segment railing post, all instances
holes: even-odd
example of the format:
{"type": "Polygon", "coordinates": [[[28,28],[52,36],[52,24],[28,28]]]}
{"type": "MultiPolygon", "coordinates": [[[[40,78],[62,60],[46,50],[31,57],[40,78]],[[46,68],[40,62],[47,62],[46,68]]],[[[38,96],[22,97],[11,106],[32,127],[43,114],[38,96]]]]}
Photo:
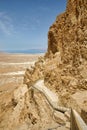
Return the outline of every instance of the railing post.
{"type": "Polygon", "coordinates": [[[74,118],[72,107],[71,110],[71,120],[70,127],[71,129],[69,130],[77,130],[76,127],[75,120],[75,116],[74,118]]]}
{"type": "Polygon", "coordinates": [[[71,109],[71,130],[87,130],[87,126],[83,120],[80,116],[75,110],[71,109]]]}

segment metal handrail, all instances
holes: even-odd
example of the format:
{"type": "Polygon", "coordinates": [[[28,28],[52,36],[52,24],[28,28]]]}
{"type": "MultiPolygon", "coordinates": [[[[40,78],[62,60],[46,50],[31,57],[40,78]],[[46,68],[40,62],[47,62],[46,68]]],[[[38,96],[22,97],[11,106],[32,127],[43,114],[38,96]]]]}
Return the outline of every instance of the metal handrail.
{"type": "Polygon", "coordinates": [[[87,130],[87,126],[79,114],[73,109],[71,109],[71,130],[87,130]]]}
{"type": "MultiPolygon", "coordinates": [[[[71,121],[70,126],[71,124],[70,129],[71,130],[87,130],[87,126],[79,114],[73,109],[71,109],[71,121]]],[[[49,103],[55,111],[59,111],[64,113],[65,112],[70,110],[70,108],[63,107],[56,105],[57,104],[53,101],[51,101],[51,100],[47,94],[46,91],[45,92],[43,88],[41,88],[35,84],[31,86],[31,89],[35,89],[41,92],[46,98],[49,103]]]]}

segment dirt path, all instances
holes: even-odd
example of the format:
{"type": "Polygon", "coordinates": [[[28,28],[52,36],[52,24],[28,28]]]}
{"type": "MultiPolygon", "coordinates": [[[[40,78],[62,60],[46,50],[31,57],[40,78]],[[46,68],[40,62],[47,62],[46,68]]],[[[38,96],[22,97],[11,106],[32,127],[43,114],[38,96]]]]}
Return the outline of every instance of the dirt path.
{"type": "Polygon", "coordinates": [[[34,88],[40,91],[44,94],[47,99],[49,103],[53,108],[53,109],[57,111],[64,112],[68,111],[70,109],[63,107],[61,107],[57,104],[59,103],[58,96],[44,85],[44,80],[39,80],[33,85],[33,89],[34,88]]]}
{"type": "Polygon", "coordinates": [[[44,85],[44,80],[40,80],[34,84],[33,87],[37,89],[43,93],[44,93],[44,94],[50,103],[57,106],[58,104],[58,96],[49,89],[44,85]]]}

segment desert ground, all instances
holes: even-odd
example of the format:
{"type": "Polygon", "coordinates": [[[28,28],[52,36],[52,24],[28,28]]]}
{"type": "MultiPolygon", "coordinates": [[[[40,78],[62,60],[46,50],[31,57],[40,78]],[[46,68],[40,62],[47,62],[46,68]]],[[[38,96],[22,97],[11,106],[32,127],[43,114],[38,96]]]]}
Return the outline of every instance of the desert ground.
{"type": "Polygon", "coordinates": [[[25,72],[26,68],[28,68],[32,65],[33,66],[35,62],[36,60],[37,62],[37,60],[40,55],[40,54],[35,55],[29,54],[14,54],[4,53],[0,53],[0,93],[2,93],[6,91],[10,91],[16,87],[19,86],[17,85],[23,82],[23,76],[25,72]]]}
{"type": "MultiPolygon", "coordinates": [[[[24,79],[24,76],[26,72],[26,68],[34,68],[35,62],[38,61],[38,58],[43,56],[45,54],[39,54],[35,55],[29,54],[16,54],[0,53],[0,130],[69,130],[70,128],[70,113],[64,113],[54,111],[52,107],[50,106],[49,101],[51,101],[55,103],[52,105],[57,105],[60,103],[56,104],[58,100],[58,96],[55,92],[48,88],[43,85],[42,80],[37,82],[39,83],[35,85],[34,96],[33,98],[31,94],[32,91],[28,86],[23,83],[24,79]],[[46,98],[42,93],[44,92],[46,96],[46,98]]],[[[79,98],[78,92],[76,96],[77,97],[73,96],[72,98],[71,102],[71,106],[76,106],[74,105],[79,103],[78,102],[80,103],[78,106],[81,106],[81,100],[82,101],[85,100],[86,95],[86,91],[85,93],[85,97],[83,92],[83,97],[79,98]],[[72,102],[74,101],[73,97],[74,97],[77,102],[77,103],[72,102]],[[80,98],[80,102],[79,100],[80,98]]],[[[75,109],[79,108],[81,107],[75,107],[77,108],[75,109]]]]}
{"type": "MultiPolygon", "coordinates": [[[[27,86],[25,85],[23,85],[23,81],[26,68],[30,68],[31,66],[33,67],[35,62],[37,61],[39,57],[45,55],[43,54],[32,55],[30,54],[16,54],[0,53],[0,130],[64,130],[68,130],[68,128],[66,128],[64,124],[60,124],[55,121],[52,116],[53,112],[54,112],[48,103],[46,99],[43,94],[36,90],[34,96],[35,96],[33,100],[31,100],[27,92],[28,90],[27,86]],[[15,101],[14,100],[14,99],[18,101],[17,102],[15,101]],[[28,119],[27,117],[28,114],[28,119]],[[27,109],[26,107],[27,105],[27,109]],[[33,112],[33,116],[32,114],[33,112]],[[34,116],[36,117],[33,117],[34,116]]],[[[51,91],[50,93],[48,92],[50,91],[45,88],[43,88],[45,92],[46,91],[50,94],[50,96],[56,97],[53,95],[51,91]]],[[[61,120],[58,121],[61,122],[61,120]]],[[[40,87],[42,87],[41,85],[40,87]]]]}
{"type": "MultiPolygon", "coordinates": [[[[6,113],[8,110],[8,108],[4,106],[7,106],[12,99],[13,97],[14,90],[19,87],[23,84],[23,77],[26,69],[28,66],[28,68],[34,65],[35,61],[37,61],[37,60],[40,55],[40,54],[35,55],[29,54],[14,54],[4,53],[0,53],[0,130],[3,129],[4,129],[3,126],[2,120],[4,120],[6,115],[7,115],[6,113]]],[[[6,130],[6,126],[5,129],[6,130]]]]}

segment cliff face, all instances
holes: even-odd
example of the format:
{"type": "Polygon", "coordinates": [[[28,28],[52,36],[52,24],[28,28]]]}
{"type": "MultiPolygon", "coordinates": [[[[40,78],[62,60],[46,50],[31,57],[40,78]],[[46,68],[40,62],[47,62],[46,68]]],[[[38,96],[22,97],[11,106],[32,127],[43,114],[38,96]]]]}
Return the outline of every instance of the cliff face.
{"type": "MultiPolygon", "coordinates": [[[[58,16],[57,16],[56,20],[52,26],[50,28],[48,34],[48,49],[46,55],[42,58],[39,59],[37,63],[35,63],[35,67],[31,68],[31,70],[26,70],[24,78],[24,83],[30,86],[37,80],[43,77],[45,85],[57,93],[60,99],[61,104],[65,106],[73,107],[74,108],[81,113],[81,111],[85,113],[87,113],[87,104],[85,110],[83,109],[83,111],[81,106],[84,106],[84,102],[87,102],[87,98],[82,98],[82,103],[83,104],[76,103],[80,101],[76,100],[82,95],[76,96],[75,102],[74,99],[74,94],[80,91],[84,92],[87,91],[87,1],[85,0],[68,0],[66,11],[58,16]],[[83,100],[86,99],[85,101],[83,100]],[[74,103],[71,102],[73,101],[74,103]]],[[[87,117],[82,116],[83,117],[87,123],[87,117]]]]}
{"type": "Polygon", "coordinates": [[[56,52],[60,52],[61,56],[62,62],[66,64],[67,63],[72,63],[72,65],[78,66],[79,64],[82,60],[83,59],[87,60],[87,1],[85,0],[68,0],[68,2],[66,10],[64,13],[57,16],[56,20],[52,26],[51,26],[49,31],[48,34],[48,54],[49,56],[51,51],[54,55],[56,52]]]}
{"type": "Polygon", "coordinates": [[[46,56],[48,58],[52,57],[50,58],[52,59],[47,61],[49,62],[46,62],[45,72],[44,74],[45,84],[51,88],[52,89],[56,88],[55,89],[60,96],[60,99],[63,104],[64,105],[68,105],[66,106],[72,107],[82,114],[82,116],[86,123],[87,123],[87,117],[82,113],[87,113],[87,105],[85,105],[86,108],[82,107],[84,106],[84,102],[87,102],[86,97],[81,99],[83,103],[79,104],[78,98],[83,96],[81,95],[83,94],[76,94],[80,91],[79,90],[83,92],[84,94],[82,95],[85,95],[85,93],[87,90],[87,1],[85,0],[68,0],[66,11],[58,16],[57,16],[56,20],[52,26],[50,28],[48,34],[48,50],[46,56]],[[74,94],[78,95],[74,100],[74,94]],[[77,109],[80,108],[79,110],[77,109]],[[77,108],[76,106],[77,104],[77,108]]]}
{"type": "Polygon", "coordinates": [[[60,95],[61,96],[66,93],[68,93],[69,96],[72,93],[74,93],[79,90],[87,90],[87,1],[85,0],[68,0],[66,11],[58,16],[57,16],[56,20],[52,26],[50,28],[48,34],[48,50],[45,56],[45,57],[39,59],[37,63],[35,63],[35,67],[34,67],[30,70],[26,70],[26,72],[24,78],[24,83],[25,83],[29,86],[37,80],[41,78],[44,78],[44,81],[47,86],[51,88],[56,90],[57,92],[61,92],[60,95]]]}
{"type": "MultiPolygon", "coordinates": [[[[13,67],[13,63],[9,70],[8,69],[10,65],[7,65],[7,61],[6,63],[8,71],[4,70],[3,61],[1,67],[0,71],[2,75],[3,71],[9,72],[12,71],[14,75],[14,71],[21,71],[21,67],[24,71],[26,66],[30,67],[26,70],[24,77],[24,83],[25,85],[22,84],[22,76],[18,75],[18,77],[13,75],[11,76],[6,74],[4,78],[4,75],[0,76],[1,80],[0,79],[2,86],[4,81],[5,83],[5,87],[7,86],[6,91],[3,85],[1,90],[1,86],[0,88],[0,130],[6,129],[7,130],[20,130],[24,129],[29,130],[40,130],[53,129],[57,130],[57,128],[60,129],[58,128],[65,130],[67,126],[63,126],[68,122],[69,124],[70,119],[67,119],[65,115],[58,112],[54,112],[54,111],[47,101],[45,96],[40,92],[32,88],[36,81],[40,79],[44,79],[44,82],[45,86],[49,88],[53,93],[55,92],[59,99],[59,105],[64,106],[71,107],[75,109],[79,112],[86,123],[87,123],[87,0],[68,0],[68,5],[67,3],[66,11],[58,16],[57,16],[56,20],[52,26],[50,28],[48,34],[48,50],[45,56],[44,57],[40,57],[36,63],[35,61],[35,65],[30,66],[27,64],[20,65],[16,66],[13,67]],[[63,120],[64,120],[63,124],[59,125],[63,120]],[[64,118],[65,116],[66,120],[64,118]]],[[[28,58],[22,57],[22,62],[26,61],[27,63],[28,58]]],[[[16,56],[16,60],[19,62],[20,56],[18,60],[16,56]]],[[[12,58],[11,61],[15,61],[12,58]]],[[[52,96],[51,94],[52,98],[54,98],[53,94],[52,96]]]]}

